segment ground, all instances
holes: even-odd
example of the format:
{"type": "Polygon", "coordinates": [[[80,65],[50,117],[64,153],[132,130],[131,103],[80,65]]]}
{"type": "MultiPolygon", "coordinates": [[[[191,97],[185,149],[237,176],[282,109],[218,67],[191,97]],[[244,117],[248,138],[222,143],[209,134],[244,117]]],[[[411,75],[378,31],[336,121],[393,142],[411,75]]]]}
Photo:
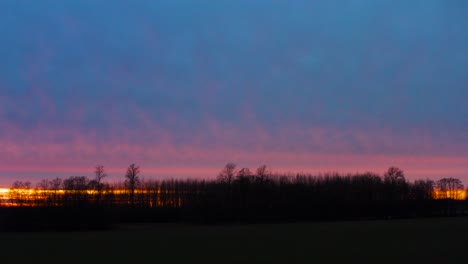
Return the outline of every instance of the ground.
{"type": "Polygon", "coordinates": [[[370,263],[466,263],[468,256],[468,218],[446,218],[319,223],[269,224],[255,225],[199,226],[180,224],[155,224],[127,225],[118,230],[98,232],[39,233],[0,233],[0,263],[179,263],[370,263]]]}

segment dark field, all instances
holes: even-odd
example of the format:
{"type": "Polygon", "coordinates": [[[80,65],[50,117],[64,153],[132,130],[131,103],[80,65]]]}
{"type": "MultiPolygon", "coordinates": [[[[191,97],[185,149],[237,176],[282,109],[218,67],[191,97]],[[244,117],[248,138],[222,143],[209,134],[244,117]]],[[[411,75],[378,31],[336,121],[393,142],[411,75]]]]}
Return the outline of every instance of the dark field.
{"type": "Polygon", "coordinates": [[[176,224],[157,224],[127,225],[118,230],[97,232],[34,233],[0,233],[0,263],[221,263],[382,263],[466,263],[468,256],[468,218],[464,217],[424,219],[342,222],[223,226],[203,226],[176,224]]]}

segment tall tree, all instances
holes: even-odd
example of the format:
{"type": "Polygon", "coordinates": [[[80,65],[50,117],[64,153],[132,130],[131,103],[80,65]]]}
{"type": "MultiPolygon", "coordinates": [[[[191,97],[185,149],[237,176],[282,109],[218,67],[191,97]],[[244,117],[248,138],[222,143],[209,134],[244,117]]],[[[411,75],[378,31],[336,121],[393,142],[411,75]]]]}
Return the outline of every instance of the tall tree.
{"type": "Polygon", "coordinates": [[[97,195],[97,201],[99,204],[101,197],[102,190],[103,188],[103,184],[101,183],[102,179],[106,177],[107,175],[105,172],[104,166],[102,165],[97,165],[94,172],[95,174],[95,179],[97,195]]]}
{"type": "Polygon", "coordinates": [[[463,192],[464,188],[463,184],[460,179],[452,178],[445,178],[441,179],[436,182],[436,186],[439,192],[440,197],[438,198],[450,199],[454,199],[456,200],[462,198],[461,196],[461,192],[463,192]]]}
{"type": "Polygon", "coordinates": [[[231,184],[233,182],[235,174],[236,174],[236,164],[231,162],[228,162],[223,169],[219,174],[218,176],[218,180],[223,183],[231,184]]]}
{"type": "Polygon", "coordinates": [[[405,180],[405,178],[403,170],[402,170],[397,167],[391,166],[384,174],[384,181],[387,183],[393,183],[404,182],[405,180]]]}
{"type": "Polygon", "coordinates": [[[136,187],[139,181],[140,167],[134,164],[131,164],[127,169],[126,175],[125,176],[126,180],[125,181],[125,185],[130,192],[130,202],[133,207],[134,203],[134,196],[136,187]]]}
{"type": "Polygon", "coordinates": [[[242,168],[237,174],[237,176],[241,178],[244,177],[250,177],[252,174],[249,168],[242,168]]]}
{"type": "Polygon", "coordinates": [[[105,173],[105,170],[103,165],[97,165],[94,172],[95,174],[95,179],[98,185],[98,187],[101,183],[102,179],[106,177],[107,175],[107,173],[105,173]]]}
{"type": "Polygon", "coordinates": [[[90,181],[86,176],[72,176],[64,180],[63,179],[64,198],[64,202],[66,202],[68,206],[80,206],[87,205],[89,201],[88,190],[89,185],[90,181]]]}
{"type": "Polygon", "coordinates": [[[58,178],[52,179],[50,183],[50,187],[53,192],[53,201],[55,204],[59,204],[59,194],[63,186],[63,182],[62,179],[57,177],[58,178]]]}
{"type": "Polygon", "coordinates": [[[25,202],[29,200],[29,195],[31,188],[31,182],[27,181],[15,181],[10,189],[10,198],[12,202],[17,204],[22,207],[25,203],[25,202]]]}
{"type": "Polygon", "coordinates": [[[267,166],[266,165],[262,165],[256,169],[256,174],[255,176],[256,182],[262,184],[267,180],[268,176],[267,166]]]}
{"type": "Polygon", "coordinates": [[[417,180],[413,183],[412,188],[412,198],[418,200],[429,200],[433,198],[435,185],[434,181],[427,179],[425,180],[417,180]]]}
{"type": "Polygon", "coordinates": [[[387,199],[393,200],[395,201],[404,199],[407,193],[408,189],[408,184],[407,184],[403,170],[402,170],[397,167],[391,166],[384,174],[384,179],[386,194],[387,199]]]}

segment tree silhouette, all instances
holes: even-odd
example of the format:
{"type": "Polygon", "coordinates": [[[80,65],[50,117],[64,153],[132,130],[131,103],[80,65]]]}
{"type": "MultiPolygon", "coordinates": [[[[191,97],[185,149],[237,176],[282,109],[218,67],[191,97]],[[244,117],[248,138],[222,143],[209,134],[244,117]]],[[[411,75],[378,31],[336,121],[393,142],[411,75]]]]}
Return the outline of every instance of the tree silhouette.
{"type": "Polygon", "coordinates": [[[50,185],[52,189],[52,190],[57,191],[61,189],[62,185],[63,184],[62,179],[58,178],[56,178],[51,181],[50,185]]]}
{"type": "Polygon", "coordinates": [[[89,200],[88,194],[88,190],[90,181],[86,176],[71,176],[63,181],[63,188],[65,193],[64,196],[64,201],[67,206],[82,206],[88,204],[89,200]]]}
{"type": "Polygon", "coordinates": [[[130,202],[132,206],[134,206],[135,198],[135,191],[136,187],[139,182],[139,178],[140,170],[139,166],[135,165],[136,164],[131,164],[127,169],[126,175],[125,176],[126,180],[125,181],[125,185],[130,192],[130,202]]]}
{"type": "Polygon", "coordinates": [[[89,182],[88,178],[85,176],[71,176],[63,181],[63,185],[64,189],[65,190],[82,191],[87,190],[89,182]]]}
{"type": "Polygon", "coordinates": [[[27,181],[15,181],[12,186],[13,189],[29,189],[31,186],[31,182],[27,181]]]}
{"type": "Polygon", "coordinates": [[[436,186],[442,196],[441,198],[448,199],[459,199],[460,194],[460,191],[463,191],[464,187],[460,179],[452,178],[445,178],[441,179],[436,182],[436,186]]]}
{"type": "MultiPolygon", "coordinates": [[[[251,172],[246,166],[237,171],[235,163],[227,163],[215,180],[185,179],[141,179],[139,166],[132,164],[126,169],[125,180],[109,184],[102,183],[105,173],[104,167],[99,165],[95,167],[94,176],[91,181],[85,176],[74,176],[64,179],[43,180],[38,183],[36,189],[31,189],[31,183],[19,181],[15,182],[7,196],[0,197],[0,206],[20,206],[23,211],[35,212],[33,207],[41,206],[39,219],[44,214],[43,223],[49,223],[51,219],[57,219],[50,225],[59,225],[66,223],[79,226],[90,221],[91,226],[113,223],[117,221],[133,222],[142,221],[191,221],[204,223],[281,221],[313,221],[427,216],[459,215],[468,212],[468,202],[459,200],[466,194],[460,179],[444,178],[435,183],[429,179],[412,181],[407,181],[402,170],[396,167],[391,167],[383,174],[368,172],[351,174],[329,173],[315,175],[304,173],[273,173],[264,165],[251,172]],[[95,196],[96,190],[103,193],[101,197],[95,196]],[[98,207],[92,206],[95,201],[100,201],[98,207]],[[65,221],[62,216],[71,216],[65,221]],[[45,212],[52,212],[52,216],[48,216],[45,212]],[[131,205],[132,210],[126,210],[131,205]],[[115,220],[114,215],[120,216],[115,220]]],[[[26,216],[14,212],[27,223],[32,221],[26,216]]]]}
{"type": "Polygon", "coordinates": [[[218,176],[218,180],[222,183],[230,184],[233,182],[235,174],[236,174],[236,164],[234,163],[230,162],[228,163],[227,163],[223,169],[219,174],[218,176]]]}
{"type": "Polygon", "coordinates": [[[31,187],[31,182],[27,181],[15,181],[12,186],[10,190],[11,195],[10,196],[12,202],[18,204],[19,206],[23,206],[29,198],[29,190],[31,187]]]}
{"type": "Polygon", "coordinates": [[[95,188],[97,192],[97,203],[99,203],[101,199],[102,190],[103,188],[102,179],[106,177],[107,175],[105,172],[104,166],[102,165],[97,165],[94,171],[95,177],[94,182],[95,180],[95,188]]]}
{"type": "Polygon", "coordinates": [[[97,165],[95,168],[94,172],[95,174],[95,180],[97,181],[98,187],[101,183],[102,179],[106,177],[108,175],[105,172],[104,166],[102,165],[97,165]]]}
{"type": "Polygon", "coordinates": [[[39,199],[38,204],[42,204],[48,206],[52,205],[52,197],[48,192],[50,189],[50,184],[51,186],[50,180],[46,179],[43,179],[39,182],[38,182],[36,186],[39,191],[40,196],[44,198],[43,199],[39,199]]]}
{"type": "Polygon", "coordinates": [[[460,179],[453,178],[444,178],[436,181],[436,188],[438,192],[439,199],[445,199],[445,215],[451,215],[456,213],[457,209],[455,205],[457,200],[461,198],[460,196],[460,192],[464,191],[464,187],[460,179]]]}
{"type": "Polygon", "coordinates": [[[384,174],[384,181],[385,187],[386,199],[393,202],[398,201],[405,199],[405,195],[407,194],[408,188],[403,170],[402,170],[397,167],[391,166],[384,174]]]}
{"type": "Polygon", "coordinates": [[[434,189],[435,183],[431,180],[427,179],[425,180],[417,180],[413,183],[411,193],[412,198],[418,200],[429,200],[433,198],[434,189]]]}
{"type": "Polygon", "coordinates": [[[43,179],[38,183],[36,184],[38,185],[36,185],[38,189],[44,190],[48,190],[50,187],[50,181],[47,179],[43,179]]]}
{"type": "Polygon", "coordinates": [[[400,182],[404,182],[405,180],[404,172],[400,169],[392,166],[384,174],[384,181],[387,183],[392,183],[392,184],[400,182]]]}
{"type": "Polygon", "coordinates": [[[249,168],[242,168],[242,169],[238,171],[237,176],[237,180],[240,181],[250,181],[252,177],[252,174],[249,168]]]}

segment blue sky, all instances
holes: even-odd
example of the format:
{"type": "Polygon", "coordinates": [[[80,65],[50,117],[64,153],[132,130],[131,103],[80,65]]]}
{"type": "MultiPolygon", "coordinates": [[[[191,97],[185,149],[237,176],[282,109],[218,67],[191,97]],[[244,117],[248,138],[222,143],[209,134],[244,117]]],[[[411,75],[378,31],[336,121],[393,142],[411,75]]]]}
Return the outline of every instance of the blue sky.
{"type": "Polygon", "coordinates": [[[0,156],[5,165],[0,165],[0,178],[7,182],[14,177],[36,178],[54,174],[86,173],[98,162],[114,170],[117,179],[120,169],[135,161],[148,169],[148,176],[170,177],[179,175],[170,170],[185,168],[188,176],[191,169],[218,170],[227,160],[253,167],[262,163],[286,170],[302,169],[310,171],[337,170],[380,170],[391,165],[399,165],[417,177],[468,176],[468,73],[468,3],[463,1],[229,1],[12,1],[0,1],[0,119],[0,156]],[[379,161],[369,161],[378,155],[379,161]]]}

